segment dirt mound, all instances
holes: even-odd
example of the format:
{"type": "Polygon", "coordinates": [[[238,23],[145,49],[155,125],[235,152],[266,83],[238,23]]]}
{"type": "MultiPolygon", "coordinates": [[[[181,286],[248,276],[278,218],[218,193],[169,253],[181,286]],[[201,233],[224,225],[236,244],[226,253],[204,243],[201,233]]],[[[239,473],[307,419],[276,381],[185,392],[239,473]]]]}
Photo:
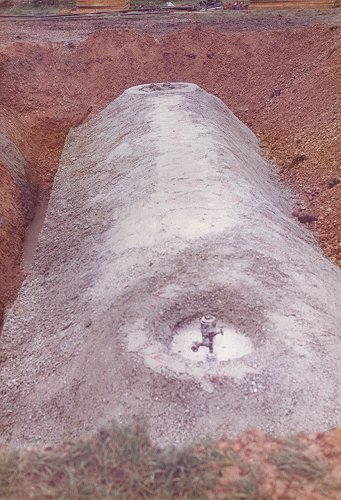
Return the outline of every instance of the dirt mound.
{"type": "Polygon", "coordinates": [[[256,138],[219,100],[189,83],[143,85],[128,90],[88,123],[68,133],[34,263],[4,326],[2,345],[10,359],[3,367],[2,400],[6,411],[11,410],[8,435],[16,442],[60,442],[65,433],[96,429],[114,416],[124,422],[138,412],[149,415],[152,437],[162,443],[193,441],[197,436],[229,431],[232,436],[253,426],[280,436],[289,432],[326,430],[337,424],[338,380],[333,371],[338,359],[341,285],[341,271],[322,256],[310,235],[291,215],[293,202],[260,152],[256,138]],[[201,335],[196,323],[203,314],[213,313],[225,327],[226,345],[216,341],[217,355],[232,354],[219,361],[192,353],[191,343],[201,335]]]}
{"type": "Polygon", "coordinates": [[[129,86],[152,81],[187,81],[196,83],[209,92],[217,94],[228,106],[262,138],[279,165],[283,167],[283,174],[300,193],[308,211],[312,211],[318,219],[313,226],[324,248],[331,257],[338,260],[337,234],[339,227],[338,185],[330,186],[340,174],[338,167],[340,152],[337,143],[340,125],[337,119],[340,104],[340,28],[331,26],[279,31],[226,35],[201,28],[197,28],[159,38],[123,30],[97,31],[81,44],[37,44],[17,43],[1,47],[2,89],[0,100],[2,108],[1,127],[15,141],[31,166],[30,173],[33,179],[50,187],[55,172],[65,136],[70,127],[78,124],[104,107],[129,86]]]}

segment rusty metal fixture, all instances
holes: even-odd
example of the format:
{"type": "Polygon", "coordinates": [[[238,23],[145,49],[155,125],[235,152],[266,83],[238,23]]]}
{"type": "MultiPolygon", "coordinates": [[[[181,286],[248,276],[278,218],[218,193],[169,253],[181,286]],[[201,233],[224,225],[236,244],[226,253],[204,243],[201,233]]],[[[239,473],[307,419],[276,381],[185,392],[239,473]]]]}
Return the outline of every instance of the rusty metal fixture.
{"type": "Polygon", "coordinates": [[[222,10],[223,8],[223,2],[218,0],[200,0],[198,6],[199,10],[206,10],[204,11],[211,10],[222,10]]]}
{"type": "Polygon", "coordinates": [[[180,90],[183,88],[186,88],[186,84],[179,83],[175,83],[163,82],[161,83],[153,83],[145,85],[139,87],[139,91],[142,92],[146,92],[150,93],[159,91],[180,90]]]}
{"type": "Polygon", "coordinates": [[[172,90],[176,88],[175,85],[167,82],[163,82],[165,83],[153,83],[149,85],[149,89],[152,91],[153,91],[172,90]]]}
{"type": "Polygon", "coordinates": [[[208,357],[212,359],[214,356],[214,350],[213,341],[215,336],[220,334],[223,335],[223,331],[221,327],[218,332],[216,329],[216,325],[217,321],[214,315],[206,315],[201,318],[200,323],[201,332],[202,336],[202,341],[194,342],[191,347],[192,351],[197,352],[200,347],[206,347],[209,349],[209,353],[208,357]]]}

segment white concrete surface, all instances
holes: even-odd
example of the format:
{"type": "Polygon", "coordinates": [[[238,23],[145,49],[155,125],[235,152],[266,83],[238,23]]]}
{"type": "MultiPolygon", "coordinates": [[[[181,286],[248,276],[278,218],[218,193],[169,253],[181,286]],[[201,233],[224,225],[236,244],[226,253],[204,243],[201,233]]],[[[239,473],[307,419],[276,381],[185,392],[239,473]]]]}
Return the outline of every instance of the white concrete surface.
{"type": "Polygon", "coordinates": [[[38,246],[35,262],[5,325],[2,343],[11,355],[3,368],[1,385],[7,384],[2,403],[8,413],[6,439],[18,443],[57,441],[67,436],[93,430],[113,418],[126,421],[140,414],[148,416],[152,438],[161,443],[180,443],[204,435],[235,434],[254,426],[276,435],[327,429],[339,423],[340,381],[341,272],[323,256],[309,232],[291,216],[293,196],[278,180],[274,169],[262,156],[255,135],[236,118],[221,101],[191,84],[174,85],[130,88],[90,122],[70,132],[66,142],[38,246]],[[191,331],[202,315],[211,313],[239,339],[245,338],[248,348],[242,356],[203,365],[202,360],[190,359],[173,349],[181,332],[191,331]]]}

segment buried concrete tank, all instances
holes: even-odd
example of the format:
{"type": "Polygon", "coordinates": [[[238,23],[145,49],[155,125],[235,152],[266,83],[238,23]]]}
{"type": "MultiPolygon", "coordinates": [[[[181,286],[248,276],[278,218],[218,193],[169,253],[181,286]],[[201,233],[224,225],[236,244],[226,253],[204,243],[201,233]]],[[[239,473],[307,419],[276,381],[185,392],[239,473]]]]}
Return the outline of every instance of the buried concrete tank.
{"type": "Polygon", "coordinates": [[[8,353],[2,372],[5,439],[18,443],[51,442],[97,428],[113,418],[125,421],[142,414],[148,418],[151,436],[160,443],[180,443],[203,435],[234,434],[255,426],[276,435],[301,431],[320,431],[338,424],[340,335],[341,319],[341,271],[324,257],[308,231],[291,216],[293,201],[287,189],[279,182],[271,165],[262,157],[256,138],[221,101],[192,84],[148,84],[129,89],[88,123],[69,132],[56,178],[34,263],[5,324],[1,347],[8,353]],[[203,339],[199,320],[204,318],[225,335],[216,335],[215,359],[208,359],[204,346],[196,351],[190,348],[203,339]]]}

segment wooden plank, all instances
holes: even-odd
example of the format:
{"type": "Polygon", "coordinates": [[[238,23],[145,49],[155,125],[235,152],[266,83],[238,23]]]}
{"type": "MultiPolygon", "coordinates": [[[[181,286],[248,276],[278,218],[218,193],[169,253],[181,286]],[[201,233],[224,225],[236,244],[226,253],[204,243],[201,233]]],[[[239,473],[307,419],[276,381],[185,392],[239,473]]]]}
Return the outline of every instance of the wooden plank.
{"type": "Polygon", "coordinates": [[[77,0],[77,6],[86,5],[93,5],[91,6],[100,5],[106,5],[115,8],[124,8],[128,6],[130,4],[126,0],[113,2],[112,0],[77,0]]]}
{"type": "Polygon", "coordinates": [[[117,11],[129,10],[130,4],[130,0],[76,0],[76,7],[78,12],[83,9],[88,11],[89,8],[94,10],[101,9],[105,8],[106,10],[117,11]]]}
{"type": "Polygon", "coordinates": [[[251,0],[250,5],[270,4],[279,6],[289,4],[299,5],[312,4],[310,3],[320,4],[333,5],[335,4],[335,0],[251,0]]]}
{"type": "Polygon", "coordinates": [[[298,1],[290,0],[278,0],[280,1],[272,0],[251,0],[249,7],[251,9],[259,9],[263,8],[276,9],[293,9],[316,8],[316,9],[331,8],[336,7],[339,2],[332,0],[296,0],[298,1]]]}

